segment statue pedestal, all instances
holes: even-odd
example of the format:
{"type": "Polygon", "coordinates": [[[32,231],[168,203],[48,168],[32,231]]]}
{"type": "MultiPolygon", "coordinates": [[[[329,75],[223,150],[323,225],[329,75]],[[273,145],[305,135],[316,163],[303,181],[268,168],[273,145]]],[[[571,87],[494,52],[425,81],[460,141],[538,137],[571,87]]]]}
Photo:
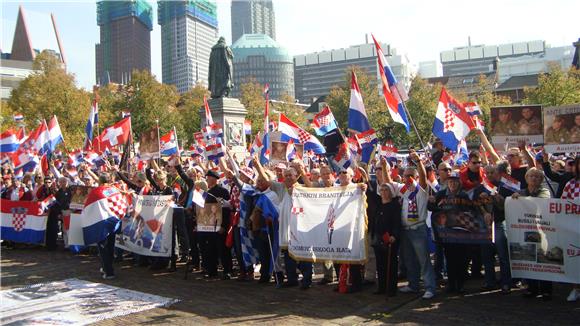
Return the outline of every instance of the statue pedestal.
{"type": "MultiPolygon", "coordinates": [[[[247,111],[242,103],[237,98],[227,98],[221,97],[208,100],[208,104],[210,108],[214,123],[219,123],[223,126],[224,136],[224,145],[231,146],[233,152],[243,154],[244,156],[237,155],[240,159],[245,156],[246,150],[246,136],[244,132],[244,123],[247,111]]],[[[200,113],[202,120],[202,126],[205,125],[205,113],[203,107],[200,113]]]]}

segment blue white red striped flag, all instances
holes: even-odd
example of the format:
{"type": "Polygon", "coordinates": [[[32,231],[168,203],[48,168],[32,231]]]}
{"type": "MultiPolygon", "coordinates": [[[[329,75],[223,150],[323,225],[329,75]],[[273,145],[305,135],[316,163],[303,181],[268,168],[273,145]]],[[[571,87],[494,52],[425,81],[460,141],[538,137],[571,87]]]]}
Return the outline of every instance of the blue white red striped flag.
{"type": "Polygon", "coordinates": [[[404,89],[403,85],[398,82],[389,65],[386,59],[379,43],[372,34],[377,53],[377,61],[382,90],[389,113],[393,121],[404,125],[407,131],[410,132],[410,124],[404,108],[404,102],[408,97],[404,89]]]}
{"type": "Polygon", "coordinates": [[[45,215],[40,202],[24,201],[13,201],[2,199],[0,200],[1,222],[1,239],[21,243],[44,244],[46,230],[47,216],[45,215]]]}

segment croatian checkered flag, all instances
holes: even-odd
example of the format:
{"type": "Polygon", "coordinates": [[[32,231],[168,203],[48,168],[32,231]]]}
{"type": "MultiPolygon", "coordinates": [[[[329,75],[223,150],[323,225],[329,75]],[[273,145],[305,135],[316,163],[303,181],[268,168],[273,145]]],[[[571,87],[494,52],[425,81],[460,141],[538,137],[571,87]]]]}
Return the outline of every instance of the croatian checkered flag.
{"type": "Polygon", "coordinates": [[[85,245],[97,243],[106,239],[109,234],[116,231],[120,226],[121,219],[125,216],[128,208],[128,203],[124,195],[116,188],[109,186],[101,186],[92,190],[87,197],[84,208],[81,215],[81,221],[85,245]]]}

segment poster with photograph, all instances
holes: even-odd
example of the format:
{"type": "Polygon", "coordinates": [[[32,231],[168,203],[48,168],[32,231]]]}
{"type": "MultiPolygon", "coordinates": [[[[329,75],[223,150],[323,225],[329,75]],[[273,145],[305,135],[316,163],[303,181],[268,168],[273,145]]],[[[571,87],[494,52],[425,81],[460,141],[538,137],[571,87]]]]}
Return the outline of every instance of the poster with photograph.
{"type": "Polygon", "coordinates": [[[517,199],[508,198],[505,203],[508,244],[512,276],[518,278],[523,278],[580,284],[580,231],[580,205],[569,200],[525,197],[521,197],[517,199]]]}
{"type": "Polygon", "coordinates": [[[171,256],[172,240],[173,206],[173,196],[136,196],[134,213],[126,215],[122,220],[121,234],[117,235],[116,247],[138,254],[148,256],[167,257],[171,256]]]}
{"type": "Polygon", "coordinates": [[[524,141],[529,144],[543,142],[542,105],[522,105],[517,106],[513,106],[491,107],[491,127],[492,143],[497,146],[517,146],[519,141],[524,141]]]}
{"type": "Polygon", "coordinates": [[[205,206],[203,207],[196,206],[197,220],[197,232],[216,232],[221,229],[222,217],[222,203],[205,203],[205,206]]]}
{"type": "Polygon", "coordinates": [[[71,186],[72,197],[71,198],[70,206],[69,206],[71,210],[81,210],[84,208],[84,204],[89,193],[94,187],[87,186],[73,185],[75,186],[71,186]]]}
{"type": "Polygon", "coordinates": [[[159,141],[159,136],[158,132],[157,127],[154,127],[149,130],[142,133],[140,138],[139,147],[140,155],[141,159],[146,160],[153,158],[158,158],[160,154],[159,141]]]}
{"type": "Polygon", "coordinates": [[[574,152],[580,152],[580,104],[570,105],[544,108],[543,112],[544,130],[544,147],[547,152],[551,153],[574,152]]]}
{"type": "MultiPolygon", "coordinates": [[[[271,140],[271,148],[272,150],[270,158],[271,162],[275,163],[284,162],[288,162],[286,155],[287,145],[288,147],[288,142],[277,141],[271,140]]],[[[294,143],[297,158],[300,159],[303,157],[304,145],[300,144],[294,143]]]]}
{"type": "Polygon", "coordinates": [[[478,244],[487,244],[492,242],[492,221],[491,217],[485,218],[483,215],[473,211],[462,211],[458,209],[433,212],[431,219],[435,241],[442,243],[455,243],[478,244]]]}

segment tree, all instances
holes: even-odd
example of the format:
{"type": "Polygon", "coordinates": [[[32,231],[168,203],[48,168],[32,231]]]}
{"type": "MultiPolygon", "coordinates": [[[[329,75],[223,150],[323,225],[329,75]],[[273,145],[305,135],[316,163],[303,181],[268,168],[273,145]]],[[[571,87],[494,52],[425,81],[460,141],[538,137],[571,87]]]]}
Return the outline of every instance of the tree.
{"type": "Polygon", "coordinates": [[[282,94],[279,101],[271,104],[272,111],[276,120],[280,119],[279,118],[275,111],[282,113],[286,116],[292,121],[301,127],[305,129],[310,129],[310,126],[308,125],[308,121],[304,112],[305,109],[299,106],[295,105],[295,99],[288,94],[282,94]]]}
{"type": "MultiPolygon", "coordinates": [[[[258,83],[255,79],[250,79],[250,80],[240,85],[240,100],[248,112],[245,118],[250,121],[252,125],[252,134],[254,135],[259,131],[263,130],[265,104],[265,99],[263,92],[264,87],[258,83]]],[[[270,112],[270,121],[279,119],[275,115],[270,112]]]]}
{"type": "Polygon", "coordinates": [[[177,106],[179,95],[176,90],[175,86],[162,84],[157,81],[154,76],[147,71],[133,71],[131,80],[126,86],[122,86],[115,92],[109,94],[109,99],[105,96],[101,95],[101,103],[110,103],[111,107],[108,109],[115,112],[112,116],[114,121],[110,121],[109,124],[114,122],[120,120],[120,111],[129,109],[131,116],[132,128],[135,139],[139,139],[141,134],[155,126],[158,120],[161,135],[176,127],[178,134],[184,134],[184,125],[188,122],[183,120],[178,111],[177,106]]]}
{"type": "Polygon", "coordinates": [[[57,58],[48,51],[44,51],[35,58],[33,65],[34,72],[22,81],[18,88],[14,89],[8,102],[7,108],[3,106],[3,121],[9,126],[12,119],[5,116],[18,112],[25,115],[25,123],[28,131],[38,126],[38,122],[44,119],[48,120],[55,114],[59,119],[59,124],[64,135],[65,143],[68,148],[81,146],[84,138],[84,128],[90,107],[89,93],[76,87],[74,75],[67,73],[57,58]]]}
{"type": "Polygon", "coordinates": [[[571,67],[568,71],[563,71],[561,67],[557,64],[550,64],[548,73],[540,74],[537,88],[524,88],[525,96],[524,103],[529,104],[541,104],[547,106],[558,106],[568,104],[580,103],[580,70],[571,67]]]}
{"type": "MultiPolygon", "coordinates": [[[[351,71],[355,71],[370,125],[377,133],[379,139],[384,140],[388,139],[393,140],[395,144],[401,147],[413,146],[418,148],[420,144],[413,127],[408,134],[403,125],[394,122],[388,113],[384,97],[380,94],[376,83],[371,83],[371,76],[359,67],[354,66],[348,68],[346,72],[343,85],[332,88],[326,101],[331,108],[339,126],[343,128],[347,126],[349,104],[350,100],[351,71]]],[[[429,139],[437,104],[437,100],[440,90],[440,86],[433,87],[419,77],[414,77],[409,94],[410,98],[406,104],[424,142],[429,139]]]]}
{"type": "Polygon", "coordinates": [[[184,135],[178,134],[179,139],[187,140],[190,144],[194,142],[193,134],[196,132],[200,132],[201,128],[201,119],[200,110],[204,105],[203,99],[204,95],[208,98],[210,97],[210,92],[202,84],[198,84],[193,88],[182,94],[177,105],[178,113],[183,127],[184,135]]]}

